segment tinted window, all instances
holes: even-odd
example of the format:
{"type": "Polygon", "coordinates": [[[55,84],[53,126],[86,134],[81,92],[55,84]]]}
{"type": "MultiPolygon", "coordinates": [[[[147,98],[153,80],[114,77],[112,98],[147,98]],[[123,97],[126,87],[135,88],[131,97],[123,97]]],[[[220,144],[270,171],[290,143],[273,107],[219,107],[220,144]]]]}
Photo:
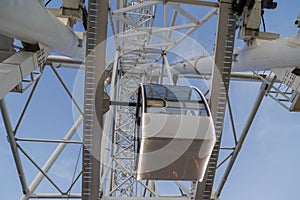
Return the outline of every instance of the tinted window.
{"type": "Polygon", "coordinates": [[[189,115],[200,116],[207,116],[208,114],[207,109],[201,96],[198,91],[193,88],[185,86],[176,86],[160,85],[153,84],[149,85],[144,85],[145,94],[146,98],[146,112],[154,113],[177,114],[189,115]]]}

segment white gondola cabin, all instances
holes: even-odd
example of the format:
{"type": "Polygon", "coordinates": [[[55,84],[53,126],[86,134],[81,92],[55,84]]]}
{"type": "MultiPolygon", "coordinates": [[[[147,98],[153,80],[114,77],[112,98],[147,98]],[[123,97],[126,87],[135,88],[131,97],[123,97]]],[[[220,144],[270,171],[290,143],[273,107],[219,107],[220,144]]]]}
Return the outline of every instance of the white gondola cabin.
{"type": "Polygon", "coordinates": [[[213,121],[210,112],[208,105],[202,93],[196,87],[182,86],[175,86],[152,84],[141,84],[139,88],[138,95],[136,119],[136,129],[135,152],[137,179],[156,180],[202,180],[216,139],[213,121]]]}

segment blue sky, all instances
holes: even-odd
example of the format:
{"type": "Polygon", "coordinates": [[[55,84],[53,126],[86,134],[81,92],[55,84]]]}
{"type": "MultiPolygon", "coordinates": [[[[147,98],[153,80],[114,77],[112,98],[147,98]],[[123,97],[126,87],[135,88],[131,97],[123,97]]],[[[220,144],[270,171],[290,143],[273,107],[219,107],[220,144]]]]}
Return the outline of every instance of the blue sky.
{"type": "MultiPolygon", "coordinates": [[[[268,199],[272,200],[293,199],[298,198],[298,186],[300,162],[299,150],[300,144],[300,121],[300,113],[290,113],[268,97],[263,101],[249,134],[222,193],[221,199],[229,200],[248,199],[268,199]]],[[[32,137],[60,139],[73,123],[71,102],[48,67],[38,87],[37,92],[20,128],[20,137],[32,137]]],[[[0,117],[0,171],[1,199],[18,200],[21,194],[21,189],[4,128],[0,117]]],[[[280,33],[281,37],[296,34],[298,30],[294,26],[294,22],[300,11],[300,0],[277,0],[279,7],[275,10],[266,10],[265,17],[267,31],[280,33]]],[[[251,82],[231,82],[230,94],[238,133],[242,129],[257,94],[260,84],[251,82]]],[[[73,145],[68,147],[49,174],[66,189],[73,174],[79,148],[73,145]]],[[[54,145],[46,145],[20,143],[38,162],[42,166],[46,158],[56,146],[54,145]]],[[[9,94],[6,98],[13,123],[15,123],[29,91],[24,94],[9,94]]],[[[59,69],[61,74],[71,89],[76,73],[73,69],[59,69]]],[[[196,33],[191,36],[206,47],[205,41],[214,41],[208,36],[214,32],[209,30],[203,36],[196,33]]],[[[29,183],[37,172],[26,160],[22,158],[25,164],[27,179],[29,183]]],[[[230,143],[232,139],[229,135],[230,126],[227,119],[225,127],[224,141],[230,143]]],[[[43,192],[51,192],[55,190],[44,181],[38,191],[43,192]]],[[[211,28],[208,23],[204,28],[211,28]]],[[[75,189],[79,189],[81,185],[77,185],[75,189]]],[[[217,181],[221,174],[217,174],[217,181]]],[[[243,45],[240,41],[237,46],[243,45]]],[[[78,139],[77,134],[74,139],[78,139]]]]}

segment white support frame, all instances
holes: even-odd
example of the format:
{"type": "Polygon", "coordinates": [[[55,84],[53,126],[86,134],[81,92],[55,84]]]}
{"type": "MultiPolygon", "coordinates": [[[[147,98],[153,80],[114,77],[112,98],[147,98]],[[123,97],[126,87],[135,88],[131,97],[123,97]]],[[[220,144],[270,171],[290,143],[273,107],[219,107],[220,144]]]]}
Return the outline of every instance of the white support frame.
{"type": "MultiPolygon", "coordinates": [[[[161,77],[161,83],[166,71],[170,84],[174,85],[173,75],[168,58],[168,52],[185,39],[216,14],[222,8],[222,3],[216,2],[188,0],[158,0],[154,1],[122,0],[117,0],[115,10],[111,7],[107,11],[113,33],[117,33],[114,37],[117,50],[112,71],[112,78],[110,86],[110,94],[111,100],[128,101],[135,101],[136,89],[140,82],[150,82],[152,68],[163,69],[155,75],[161,77]],[[199,20],[180,6],[181,4],[212,7],[212,10],[199,20]],[[164,6],[163,21],[163,27],[159,29],[154,29],[155,19],[158,6],[164,6]],[[174,31],[187,29],[179,39],[173,41],[172,36],[174,31]],[[176,24],[180,14],[191,22],[183,24],[176,24]],[[154,36],[163,41],[155,43],[154,36]],[[173,13],[172,18],[168,20],[171,9],[173,13]],[[127,6],[130,2],[133,6],[127,6]],[[160,62],[164,62],[163,66],[160,62]]],[[[96,188],[104,200],[127,199],[149,199],[178,200],[195,199],[198,185],[196,181],[190,183],[190,188],[180,182],[173,182],[182,192],[181,196],[172,194],[163,195],[158,192],[158,181],[143,181],[137,180],[134,168],[132,164],[133,154],[134,112],[134,108],[118,106],[110,106],[111,108],[106,117],[105,130],[106,141],[104,140],[101,157],[102,162],[109,165],[100,167],[100,192],[96,188]]],[[[1,106],[4,113],[9,135],[16,164],[21,174],[20,178],[25,194],[21,199],[38,198],[81,198],[82,194],[73,193],[66,195],[47,174],[51,167],[62,152],[66,145],[71,144],[81,145],[83,141],[73,141],[71,139],[82,120],[82,116],[77,120],[62,140],[30,138],[16,138],[16,133],[40,78],[38,77],[15,129],[9,126],[8,113],[3,105],[1,106]],[[55,143],[59,144],[43,167],[39,167],[33,159],[21,148],[20,142],[34,142],[55,143]],[[18,156],[19,150],[38,168],[39,173],[28,188],[18,156]],[[36,189],[44,178],[47,178],[60,194],[35,193],[36,189]]],[[[53,63],[60,63],[62,67],[73,67],[77,68],[82,64],[86,64],[79,60],[71,59],[59,56],[50,56],[48,61],[62,86],[81,113],[83,112],[63,81],[53,63]]],[[[232,159],[225,175],[227,178],[239,149],[235,148],[242,145],[243,139],[238,140],[234,125],[234,120],[229,101],[228,104],[233,130],[233,135],[236,147],[221,147],[221,150],[231,151],[228,157],[219,163],[217,168],[224,164],[230,159],[232,159]]],[[[32,62],[23,69],[23,62],[16,64],[22,69],[22,75],[38,67],[32,62]]],[[[13,83],[20,82],[24,78],[15,70],[11,77],[18,80],[13,83]]],[[[80,179],[81,173],[79,173],[67,191],[68,194],[76,181],[80,179]]],[[[11,67],[17,63],[1,63],[1,67],[11,67]]],[[[0,98],[6,95],[11,90],[11,86],[4,94],[0,98]]],[[[217,197],[221,192],[223,182],[217,193],[217,197]]],[[[251,123],[252,115],[247,125],[245,131],[251,123]]],[[[211,106],[216,107],[216,99],[211,106]]],[[[31,56],[36,53],[27,53],[31,56]]]]}
{"type": "MultiPolygon", "coordinates": [[[[10,143],[12,148],[12,151],[15,156],[15,162],[17,167],[19,171],[21,184],[23,188],[24,192],[23,196],[20,199],[25,200],[32,198],[53,198],[78,198],[80,195],[70,194],[70,192],[75,184],[79,179],[81,175],[81,172],[76,176],[69,187],[66,192],[58,186],[52,178],[47,174],[63,151],[67,145],[71,144],[76,145],[82,145],[82,142],[80,141],[71,140],[81,123],[83,118],[84,117],[80,116],[63,138],[62,140],[45,139],[33,138],[18,138],[19,127],[25,115],[28,110],[29,105],[35,92],[42,75],[36,79],[34,84],[22,110],[19,118],[13,130],[9,117],[9,111],[7,107],[4,102],[4,99],[1,100],[1,109],[5,123],[7,127],[7,133],[10,139],[10,143]],[[38,142],[41,143],[49,143],[58,144],[57,147],[45,163],[43,167],[40,167],[30,154],[22,148],[21,142],[34,143],[38,142]],[[26,182],[25,178],[26,173],[22,172],[23,170],[22,164],[20,157],[23,156],[29,160],[39,172],[32,182],[28,186],[26,182]],[[41,183],[45,177],[57,190],[61,194],[39,194],[35,193],[36,190],[41,183]]],[[[57,70],[50,66],[54,74],[58,79],[63,88],[79,111],[79,113],[82,112],[76,100],[72,95],[66,84],[62,78],[57,70]]],[[[24,66],[28,66],[31,64],[28,63],[24,66]]],[[[42,70],[44,70],[44,66],[41,66],[42,70]]],[[[28,73],[31,72],[27,70],[28,73]]]]}
{"type": "MultiPolygon", "coordinates": [[[[147,63],[157,62],[160,56],[165,64],[167,74],[170,84],[174,85],[171,69],[166,53],[173,48],[201,26],[217,13],[220,3],[199,1],[195,2],[189,1],[147,1],[141,2],[133,0],[132,6],[122,8],[119,2],[117,10],[112,10],[111,15],[115,20],[116,25],[111,26],[119,28],[123,24],[122,28],[129,27],[123,29],[124,33],[120,33],[115,37],[116,41],[119,45],[120,57],[120,67],[119,69],[121,73],[119,87],[119,101],[128,101],[128,97],[132,101],[132,91],[136,90],[138,83],[143,81],[136,81],[137,74],[147,72],[147,63]],[[157,29],[153,29],[154,20],[141,18],[145,17],[149,17],[149,15],[145,15],[140,11],[137,15],[137,10],[149,9],[151,6],[155,6],[154,14],[159,3],[163,3],[164,16],[163,23],[163,28],[157,29]],[[179,6],[179,3],[183,3],[213,7],[214,8],[199,21],[179,6]],[[163,49],[155,60],[150,61],[147,49],[161,47],[163,49]],[[188,29],[184,35],[175,41],[172,41],[172,32],[181,29],[188,29]],[[176,24],[176,20],[179,13],[192,22],[187,24],[176,24]],[[163,42],[154,43],[152,39],[147,42],[147,38],[153,39],[154,36],[160,38],[163,42]],[[171,7],[174,11],[170,23],[168,19],[168,12],[171,7]],[[139,51],[139,54],[132,54],[131,50],[139,51]],[[130,18],[129,15],[134,15],[136,21],[130,18]],[[136,43],[137,38],[142,39],[140,43],[136,43]],[[144,26],[150,21],[150,27],[144,26]],[[136,44],[134,49],[129,45],[136,44]],[[139,13],[140,19],[136,19],[139,13]],[[133,82],[135,82],[136,86],[133,86],[133,82]]],[[[132,148],[131,139],[127,137],[133,134],[129,127],[134,125],[134,120],[128,118],[130,108],[123,108],[119,107],[117,110],[115,124],[121,123],[121,125],[117,125],[115,129],[115,135],[111,137],[119,144],[124,143],[125,147],[118,146],[113,140],[112,157],[112,168],[111,172],[112,176],[109,179],[107,188],[111,188],[111,190],[103,190],[109,193],[104,193],[104,198],[125,198],[124,195],[131,199],[138,194],[133,191],[134,185],[132,179],[135,175],[128,167],[130,162],[124,165],[124,158],[129,158],[128,150],[132,148]],[[119,169],[129,175],[124,174],[124,178],[120,178],[120,182],[114,182],[118,179],[118,175],[114,175],[114,169],[119,169]],[[122,154],[122,160],[115,159],[122,154]]],[[[187,199],[193,199],[195,196],[197,182],[191,182],[191,188],[187,188],[183,185],[176,183],[175,184],[188,195],[187,199]]],[[[143,183],[140,181],[136,181],[136,185],[143,183]]],[[[163,77],[164,70],[160,73],[163,77]]],[[[147,185],[142,186],[147,190],[147,185]]],[[[152,194],[156,194],[154,189],[152,194]]],[[[108,176],[109,172],[104,174],[108,176]]],[[[116,87],[113,92],[116,92],[116,87]]],[[[148,197],[154,199],[154,197],[148,197]]]]}

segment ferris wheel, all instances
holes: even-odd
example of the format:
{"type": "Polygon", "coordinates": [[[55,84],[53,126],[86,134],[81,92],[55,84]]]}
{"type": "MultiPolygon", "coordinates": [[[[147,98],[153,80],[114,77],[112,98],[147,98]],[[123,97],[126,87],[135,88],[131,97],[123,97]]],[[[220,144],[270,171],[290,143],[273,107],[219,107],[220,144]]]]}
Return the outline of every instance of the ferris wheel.
{"type": "MultiPolygon", "coordinates": [[[[280,39],[278,33],[266,32],[265,11],[274,9],[279,5],[273,0],[102,0],[27,1],[3,0],[0,4],[0,106],[4,128],[6,132],[12,160],[17,172],[20,199],[99,199],[108,200],[125,199],[199,200],[222,199],[222,192],[227,181],[264,97],[268,96],[292,113],[299,111],[300,74],[299,70],[300,34],[280,39]],[[236,80],[261,84],[247,119],[239,134],[236,128],[237,122],[233,108],[236,104],[230,93],[230,83],[236,80]],[[246,45],[241,48],[235,48],[235,44],[240,42],[246,45]]],[[[19,191],[16,182],[12,181],[14,191],[19,191]]],[[[300,28],[299,18],[294,25],[300,28]]],[[[4,163],[3,168],[12,168],[4,163]]]]}

